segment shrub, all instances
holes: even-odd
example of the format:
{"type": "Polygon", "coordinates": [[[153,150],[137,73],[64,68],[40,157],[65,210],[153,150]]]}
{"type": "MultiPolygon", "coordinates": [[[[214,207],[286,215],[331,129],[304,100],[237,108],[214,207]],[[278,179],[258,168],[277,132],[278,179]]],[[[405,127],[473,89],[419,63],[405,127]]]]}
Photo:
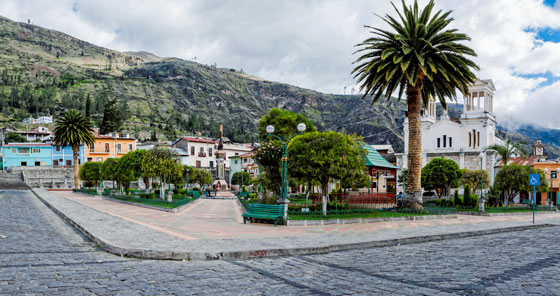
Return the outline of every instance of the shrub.
{"type": "Polygon", "coordinates": [[[462,206],[463,201],[460,197],[457,189],[456,191],[455,189],[454,194],[454,201],[453,199],[454,204],[457,208],[457,206],[462,206]]]}
{"type": "Polygon", "coordinates": [[[200,193],[200,188],[196,187],[191,189],[193,191],[199,191],[200,193]]]}
{"type": "Polygon", "coordinates": [[[471,201],[471,194],[470,187],[469,185],[465,185],[464,188],[463,201],[462,205],[465,207],[470,207],[471,201]]]}

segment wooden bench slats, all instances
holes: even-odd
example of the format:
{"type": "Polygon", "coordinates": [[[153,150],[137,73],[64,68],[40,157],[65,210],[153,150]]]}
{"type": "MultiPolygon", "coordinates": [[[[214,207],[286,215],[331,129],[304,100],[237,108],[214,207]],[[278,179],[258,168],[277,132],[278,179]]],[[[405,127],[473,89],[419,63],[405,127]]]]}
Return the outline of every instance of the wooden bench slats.
{"type": "Polygon", "coordinates": [[[244,222],[245,224],[247,219],[257,218],[258,219],[267,219],[274,220],[274,225],[276,226],[278,221],[283,218],[284,214],[284,206],[278,205],[256,204],[249,204],[248,212],[243,214],[244,222]]]}

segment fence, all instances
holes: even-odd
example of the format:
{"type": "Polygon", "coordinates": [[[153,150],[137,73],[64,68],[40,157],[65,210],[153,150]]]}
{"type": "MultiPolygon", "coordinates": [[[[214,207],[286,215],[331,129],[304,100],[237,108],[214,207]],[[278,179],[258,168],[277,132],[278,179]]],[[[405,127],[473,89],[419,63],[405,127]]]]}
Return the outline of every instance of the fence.
{"type": "MultiPolygon", "coordinates": [[[[329,195],[330,202],[334,201],[339,203],[350,204],[358,204],[362,205],[367,204],[396,204],[396,195],[393,193],[372,193],[362,192],[356,193],[333,193],[329,195]]],[[[321,203],[321,196],[318,194],[313,194],[313,203],[321,203]]]]}

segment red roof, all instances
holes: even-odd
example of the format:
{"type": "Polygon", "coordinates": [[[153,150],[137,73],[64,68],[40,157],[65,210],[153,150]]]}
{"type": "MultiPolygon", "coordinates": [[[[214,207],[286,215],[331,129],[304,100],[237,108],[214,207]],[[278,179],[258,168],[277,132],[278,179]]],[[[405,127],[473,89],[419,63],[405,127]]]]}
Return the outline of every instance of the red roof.
{"type": "Polygon", "coordinates": [[[6,147],[33,147],[42,146],[40,147],[52,146],[52,144],[46,143],[10,143],[12,144],[7,144],[3,146],[6,147]]]}
{"type": "Polygon", "coordinates": [[[184,137],[182,138],[190,142],[208,143],[212,143],[214,144],[217,143],[212,140],[199,138],[188,137],[184,137]]]}
{"type": "MultiPolygon", "coordinates": [[[[513,157],[508,160],[508,165],[510,164],[523,165],[531,166],[536,162],[538,162],[539,156],[533,155],[531,155],[527,157],[513,157]]],[[[498,166],[501,167],[504,165],[503,159],[502,159],[499,164],[498,166]]]]}

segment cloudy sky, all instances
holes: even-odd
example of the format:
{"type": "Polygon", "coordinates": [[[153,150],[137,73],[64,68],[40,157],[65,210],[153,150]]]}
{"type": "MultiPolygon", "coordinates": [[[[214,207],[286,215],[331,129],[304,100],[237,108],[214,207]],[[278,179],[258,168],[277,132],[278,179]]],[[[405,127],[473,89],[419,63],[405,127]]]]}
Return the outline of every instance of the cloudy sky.
{"type": "MultiPolygon", "coordinates": [[[[0,0],[0,15],[19,21],[31,20],[34,24],[61,31],[98,45],[122,51],[148,51],[160,56],[184,58],[206,64],[216,64],[220,67],[242,69],[249,74],[329,93],[347,93],[356,85],[351,75],[354,45],[365,39],[369,34],[364,25],[385,26],[376,14],[395,14],[389,0],[238,0],[234,1],[202,0],[195,1],[171,0],[55,0],[0,0]]],[[[441,9],[455,11],[452,15],[456,20],[451,26],[469,34],[472,39],[470,46],[479,54],[475,61],[480,65],[479,78],[492,78],[497,88],[495,110],[500,121],[505,121],[508,117],[553,128],[560,128],[558,121],[560,109],[560,0],[438,0],[435,5],[441,9]]]]}

